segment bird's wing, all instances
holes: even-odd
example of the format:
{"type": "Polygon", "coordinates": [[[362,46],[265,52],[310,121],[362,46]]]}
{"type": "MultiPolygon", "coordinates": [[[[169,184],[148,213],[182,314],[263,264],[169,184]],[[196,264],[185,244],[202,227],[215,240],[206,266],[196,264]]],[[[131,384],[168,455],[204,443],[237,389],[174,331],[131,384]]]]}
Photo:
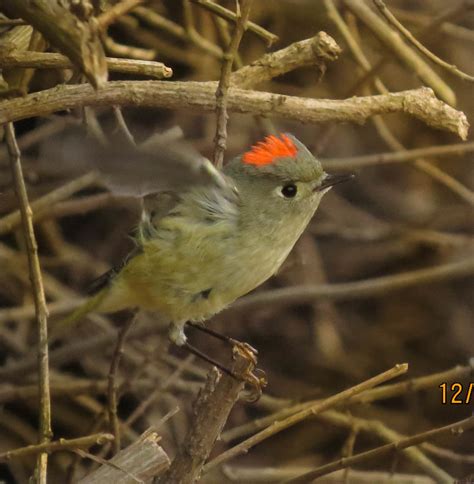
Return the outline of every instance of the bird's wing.
{"type": "Polygon", "coordinates": [[[162,191],[173,192],[182,192],[193,186],[211,186],[226,191],[231,189],[228,179],[197,151],[183,140],[170,139],[165,135],[155,135],[140,145],[133,145],[122,137],[115,135],[104,145],[97,142],[76,129],[57,140],[49,142],[43,149],[42,158],[47,158],[49,163],[54,160],[59,170],[80,172],[89,169],[97,170],[100,174],[105,186],[117,195],[139,197],[162,191]]]}

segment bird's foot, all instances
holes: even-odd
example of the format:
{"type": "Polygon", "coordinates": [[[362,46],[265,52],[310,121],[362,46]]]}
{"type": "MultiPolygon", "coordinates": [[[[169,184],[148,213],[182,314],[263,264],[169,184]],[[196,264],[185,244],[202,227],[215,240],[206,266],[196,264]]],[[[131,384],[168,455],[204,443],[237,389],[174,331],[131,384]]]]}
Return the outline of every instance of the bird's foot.
{"type": "Polygon", "coordinates": [[[235,340],[233,340],[233,351],[234,359],[237,354],[250,362],[246,370],[242,375],[238,375],[238,378],[243,380],[247,386],[244,398],[249,402],[254,403],[258,401],[263,393],[263,389],[267,386],[267,381],[265,373],[263,370],[256,368],[257,360],[256,356],[257,352],[252,346],[247,343],[235,340]]]}

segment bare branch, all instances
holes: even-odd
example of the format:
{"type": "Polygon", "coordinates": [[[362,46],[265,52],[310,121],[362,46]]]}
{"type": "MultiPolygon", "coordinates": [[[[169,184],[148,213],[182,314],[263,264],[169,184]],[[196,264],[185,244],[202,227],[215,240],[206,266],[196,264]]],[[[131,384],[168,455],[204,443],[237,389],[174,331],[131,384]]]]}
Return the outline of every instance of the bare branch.
{"type": "Polygon", "coordinates": [[[214,163],[217,168],[222,169],[227,137],[227,123],[228,119],[227,108],[227,100],[230,81],[230,77],[235,56],[237,55],[239,45],[246,29],[246,24],[249,16],[252,0],[241,0],[242,4],[231,40],[225,53],[221,69],[221,73],[215,96],[216,96],[216,127],[214,157],[214,163]]]}
{"type": "MultiPolygon", "coordinates": [[[[432,127],[453,132],[465,140],[469,125],[465,115],[437,99],[430,88],[422,88],[383,95],[352,98],[344,100],[327,100],[300,97],[230,88],[228,99],[228,111],[257,115],[281,117],[305,123],[317,123],[333,121],[362,123],[373,115],[398,112],[412,115],[432,127]]],[[[19,120],[35,116],[42,116],[58,111],[85,106],[106,106],[117,105],[122,106],[153,107],[205,111],[214,111],[216,107],[214,94],[216,84],[211,82],[122,81],[109,82],[97,92],[87,85],[61,86],[0,103],[0,123],[19,120]]]]}
{"type": "MultiPolygon", "coordinates": [[[[41,444],[46,444],[50,441],[52,433],[51,428],[51,409],[49,379],[48,331],[47,318],[48,314],[38,254],[38,249],[34,232],[32,218],[32,211],[28,201],[28,197],[22,171],[20,160],[20,151],[17,145],[13,123],[8,123],[5,128],[6,141],[10,157],[11,168],[13,181],[20,209],[24,237],[26,241],[30,280],[32,285],[36,316],[38,347],[38,356],[39,406],[40,411],[39,424],[39,439],[41,444]]],[[[48,454],[40,451],[37,461],[37,476],[39,484],[46,484],[47,478],[47,468],[48,454]]]]}

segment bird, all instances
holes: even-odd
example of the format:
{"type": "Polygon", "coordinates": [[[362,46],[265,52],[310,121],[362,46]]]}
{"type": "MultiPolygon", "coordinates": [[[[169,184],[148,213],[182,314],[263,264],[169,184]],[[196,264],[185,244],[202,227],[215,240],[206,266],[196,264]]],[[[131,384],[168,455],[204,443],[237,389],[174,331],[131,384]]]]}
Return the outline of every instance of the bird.
{"type": "Polygon", "coordinates": [[[267,136],[227,163],[221,171],[184,141],[170,140],[163,136],[136,146],[117,141],[105,146],[91,148],[91,143],[77,142],[66,145],[67,155],[87,157],[98,170],[109,188],[119,194],[144,198],[143,212],[134,236],[135,248],[122,262],[95,281],[92,294],[86,302],[63,320],[63,324],[71,324],[92,311],[110,313],[129,308],[137,308],[157,312],[169,322],[169,339],[178,346],[186,345],[185,326],[187,322],[202,323],[263,283],[277,272],[312,218],[324,195],[335,185],[351,178],[348,174],[331,175],[325,172],[319,160],[291,133],[267,136]]]}

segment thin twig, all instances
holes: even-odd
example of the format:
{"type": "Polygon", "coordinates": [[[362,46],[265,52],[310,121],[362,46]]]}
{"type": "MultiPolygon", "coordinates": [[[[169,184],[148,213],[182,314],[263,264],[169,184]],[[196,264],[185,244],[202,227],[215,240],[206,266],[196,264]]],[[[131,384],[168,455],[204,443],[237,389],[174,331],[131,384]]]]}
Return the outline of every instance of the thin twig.
{"type": "Polygon", "coordinates": [[[76,448],[88,448],[94,445],[101,445],[114,439],[113,435],[106,433],[99,433],[72,439],[60,439],[55,441],[51,441],[35,445],[32,445],[0,453],[0,462],[5,462],[13,459],[22,458],[26,456],[34,455],[44,453],[48,454],[52,452],[68,450],[72,450],[76,448]]]}
{"type": "MultiPolygon", "coordinates": [[[[352,466],[370,459],[377,458],[388,453],[417,445],[427,440],[441,435],[450,433],[459,434],[474,427],[474,416],[470,418],[442,427],[417,434],[395,442],[373,449],[369,451],[360,453],[349,458],[343,458],[337,461],[322,466],[308,473],[285,482],[298,483],[305,483],[310,482],[319,477],[348,466],[352,466]]],[[[446,474],[444,479],[437,481],[449,484],[453,482],[453,478],[446,474]]]]}
{"type": "Polygon", "coordinates": [[[216,127],[214,157],[214,164],[218,169],[222,168],[227,139],[227,123],[228,119],[227,108],[227,99],[230,82],[230,77],[235,56],[236,56],[241,40],[246,29],[246,25],[250,12],[252,0],[241,0],[241,7],[232,37],[228,47],[224,55],[224,59],[222,65],[220,78],[216,92],[216,127]]]}
{"type": "Polygon", "coordinates": [[[403,41],[401,37],[388,26],[369,6],[366,2],[362,2],[358,0],[343,0],[344,5],[361,20],[362,20],[378,39],[389,49],[413,72],[428,86],[432,88],[439,97],[451,105],[455,105],[456,101],[455,93],[452,90],[434,70],[412,49],[403,41]]]}
{"type": "MultiPolygon", "coordinates": [[[[39,439],[41,444],[49,443],[52,435],[51,424],[51,409],[49,379],[47,309],[38,254],[38,249],[33,228],[32,211],[28,201],[28,197],[22,171],[20,160],[20,151],[16,141],[13,123],[8,123],[5,127],[6,142],[10,156],[11,168],[13,181],[19,204],[24,235],[26,242],[30,278],[32,286],[35,306],[38,344],[38,370],[39,392],[39,439]]],[[[40,484],[46,484],[47,478],[47,465],[48,457],[47,453],[41,452],[37,459],[37,479],[40,484]]]]}
{"type": "MultiPolygon", "coordinates": [[[[73,65],[69,58],[64,55],[58,53],[12,50],[6,50],[0,54],[0,66],[4,68],[13,68],[17,67],[43,69],[65,69],[72,68],[73,65]]],[[[168,78],[172,76],[173,72],[171,68],[160,62],[148,60],[144,60],[126,59],[107,57],[106,62],[109,71],[150,77],[157,79],[168,78]]]]}
{"type": "Polygon", "coordinates": [[[108,378],[108,414],[109,424],[111,431],[114,436],[113,449],[113,453],[115,454],[119,452],[121,447],[120,422],[117,414],[118,400],[118,384],[117,380],[119,364],[124,351],[124,346],[125,340],[131,328],[137,317],[138,312],[134,310],[134,313],[126,322],[122,327],[119,332],[116,344],[112,358],[108,378]]]}
{"type": "Polygon", "coordinates": [[[312,303],[317,298],[328,298],[340,300],[346,300],[378,296],[394,290],[398,290],[416,285],[432,283],[472,275],[474,271],[474,258],[472,257],[460,261],[439,265],[432,268],[422,269],[354,282],[329,284],[325,284],[317,286],[305,285],[264,291],[244,297],[236,302],[229,310],[246,310],[262,306],[275,307],[279,305],[312,303]]]}
{"type": "MultiPolygon", "coordinates": [[[[222,18],[228,21],[237,22],[238,18],[235,13],[210,0],[190,0],[194,3],[208,10],[222,18]]],[[[254,23],[250,21],[247,25],[248,30],[253,32],[266,40],[269,46],[278,40],[278,36],[274,34],[254,23]]]]}
{"type": "Polygon", "coordinates": [[[428,49],[420,42],[416,39],[410,31],[404,27],[390,11],[382,0],[373,0],[373,2],[388,22],[391,25],[399,31],[403,36],[423,54],[429,59],[437,65],[443,68],[452,74],[466,81],[474,82],[474,77],[463,72],[454,65],[448,63],[437,56],[428,49]]]}
{"type": "MultiPolygon", "coordinates": [[[[31,203],[31,208],[34,212],[33,219],[35,220],[37,215],[40,218],[44,213],[51,209],[52,205],[56,204],[60,201],[65,199],[77,192],[96,183],[98,178],[96,173],[89,172],[48,193],[31,203]]],[[[0,235],[7,233],[11,231],[18,226],[21,220],[21,214],[20,210],[17,210],[0,219],[0,235]]]]}
{"type": "Polygon", "coordinates": [[[122,16],[126,14],[137,6],[144,2],[144,0],[122,0],[109,8],[97,18],[97,21],[100,29],[105,30],[113,23],[122,16]]]}
{"type": "MultiPolygon", "coordinates": [[[[366,73],[373,73],[375,68],[371,70],[370,63],[361,48],[351,31],[338,12],[334,5],[333,0],[325,0],[326,8],[331,19],[338,28],[348,45],[352,54],[359,65],[366,73]]],[[[474,201],[474,195],[469,189],[449,175],[421,158],[415,160],[414,165],[417,169],[427,174],[451,190],[468,203],[472,205],[474,201]]],[[[379,116],[373,116],[372,121],[380,135],[393,150],[397,152],[406,152],[405,148],[392,134],[384,120],[379,116]]],[[[382,81],[375,77],[374,84],[379,93],[385,94],[389,92],[382,81]]],[[[370,23],[373,13],[367,14],[365,7],[358,13],[370,23]]],[[[440,19],[458,12],[460,8],[455,8],[456,11],[450,10],[438,18],[439,22],[440,19]]],[[[383,27],[388,28],[382,23],[382,31],[385,32],[383,27]]],[[[383,60],[378,63],[382,66],[383,60]]],[[[390,40],[386,37],[386,41],[390,40]]]]}
{"type": "Polygon", "coordinates": [[[399,364],[391,369],[326,399],[308,408],[302,410],[281,420],[275,422],[264,429],[235,446],[219,455],[204,466],[204,472],[207,472],[230,459],[247,452],[251,448],[266,439],[302,421],[311,416],[321,413],[329,408],[336,406],[356,395],[377,385],[397,377],[405,373],[408,369],[408,364],[399,364]]]}

